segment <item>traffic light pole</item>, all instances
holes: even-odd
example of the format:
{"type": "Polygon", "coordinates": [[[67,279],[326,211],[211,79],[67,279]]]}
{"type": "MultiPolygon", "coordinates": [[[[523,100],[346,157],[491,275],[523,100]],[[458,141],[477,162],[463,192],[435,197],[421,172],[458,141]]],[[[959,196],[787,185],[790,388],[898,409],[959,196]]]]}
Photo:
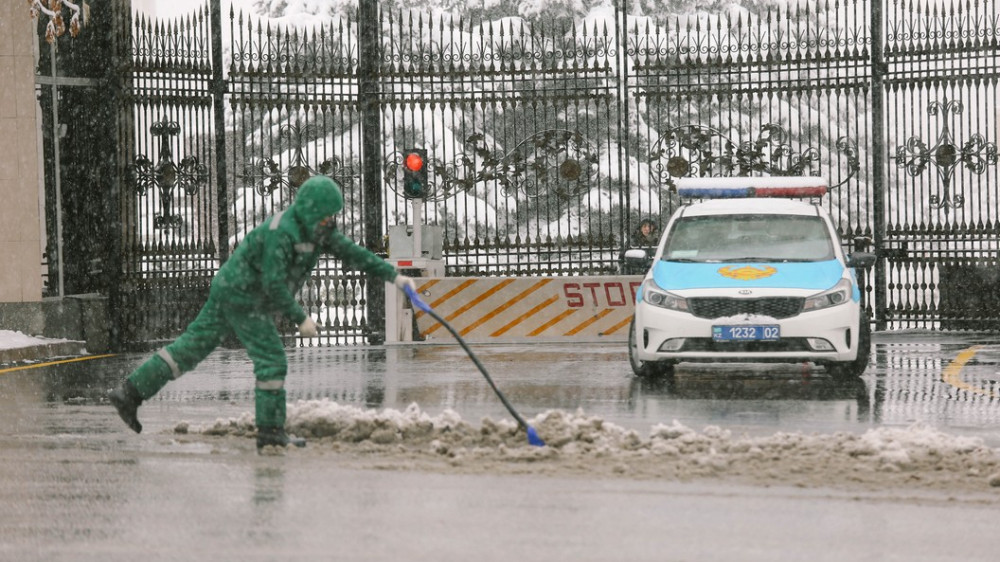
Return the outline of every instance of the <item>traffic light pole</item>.
{"type": "Polygon", "coordinates": [[[411,199],[412,211],[411,213],[412,221],[413,256],[418,258],[422,257],[422,220],[423,200],[419,198],[411,199]]]}
{"type": "MultiPolygon", "coordinates": [[[[412,277],[427,278],[445,277],[445,266],[442,257],[442,227],[423,224],[423,210],[424,200],[420,198],[411,198],[411,224],[390,227],[389,238],[390,250],[387,261],[403,273],[412,277]],[[427,248],[423,241],[427,237],[427,248]]],[[[387,284],[386,289],[385,344],[414,343],[416,334],[416,318],[410,302],[391,284],[387,284]]],[[[419,288],[422,282],[418,278],[417,283],[419,288]]]]}

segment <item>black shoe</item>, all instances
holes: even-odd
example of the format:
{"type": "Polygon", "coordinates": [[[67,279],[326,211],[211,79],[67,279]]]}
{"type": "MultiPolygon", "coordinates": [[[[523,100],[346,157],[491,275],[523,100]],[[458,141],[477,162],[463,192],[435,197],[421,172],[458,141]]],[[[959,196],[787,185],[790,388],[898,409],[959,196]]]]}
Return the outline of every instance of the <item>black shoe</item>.
{"type": "Polygon", "coordinates": [[[108,392],[108,398],[117,410],[121,418],[131,429],[137,433],[142,432],[142,426],[137,417],[137,409],[143,400],[138,391],[130,381],[126,380],[119,387],[108,392]]]}
{"type": "Polygon", "coordinates": [[[259,427],[257,435],[257,448],[259,450],[266,446],[274,446],[285,447],[289,445],[293,445],[297,447],[304,447],[306,443],[305,439],[289,436],[282,427],[259,427]]]}

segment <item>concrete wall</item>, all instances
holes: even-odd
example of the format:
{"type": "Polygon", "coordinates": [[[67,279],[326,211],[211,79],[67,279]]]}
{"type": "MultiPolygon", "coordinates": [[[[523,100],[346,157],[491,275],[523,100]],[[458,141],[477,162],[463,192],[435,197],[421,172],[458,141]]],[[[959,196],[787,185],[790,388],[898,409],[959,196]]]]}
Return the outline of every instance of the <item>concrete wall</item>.
{"type": "Polygon", "coordinates": [[[34,21],[30,18],[27,5],[22,1],[2,1],[0,5],[0,257],[0,303],[39,303],[42,299],[43,220],[40,210],[40,197],[37,108],[35,93],[34,21]]]}

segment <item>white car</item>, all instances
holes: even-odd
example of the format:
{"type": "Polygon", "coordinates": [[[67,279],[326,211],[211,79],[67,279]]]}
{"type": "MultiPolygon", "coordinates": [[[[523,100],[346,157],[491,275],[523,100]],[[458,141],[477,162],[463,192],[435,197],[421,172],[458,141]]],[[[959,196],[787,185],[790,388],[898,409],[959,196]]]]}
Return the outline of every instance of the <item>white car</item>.
{"type": "MultiPolygon", "coordinates": [[[[875,262],[874,254],[859,252],[845,257],[834,223],[819,201],[826,192],[826,182],[816,177],[765,178],[686,178],[678,181],[678,195],[684,200],[696,200],[680,207],[669,220],[636,297],[636,306],[629,337],[629,360],[636,375],[645,376],[669,373],[678,362],[811,362],[824,366],[835,378],[859,377],[868,365],[871,343],[870,324],[860,305],[860,291],[854,268],[870,268],[875,262]]],[[[625,259],[648,259],[642,250],[632,250],[625,259]]]]}

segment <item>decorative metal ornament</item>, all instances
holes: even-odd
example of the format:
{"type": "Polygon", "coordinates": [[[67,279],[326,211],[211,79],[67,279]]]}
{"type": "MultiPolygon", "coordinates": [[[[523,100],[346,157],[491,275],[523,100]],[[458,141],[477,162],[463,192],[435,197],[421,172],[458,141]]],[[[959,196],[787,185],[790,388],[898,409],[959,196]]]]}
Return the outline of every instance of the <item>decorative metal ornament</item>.
{"type": "Polygon", "coordinates": [[[154,229],[175,228],[181,225],[183,221],[181,217],[174,213],[173,206],[174,189],[180,186],[187,194],[192,195],[207,184],[208,174],[206,166],[200,163],[197,157],[189,156],[183,158],[179,164],[175,164],[170,144],[170,138],[180,133],[180,126],[176,123],[165,118],[150,127],[150,133],[159,139],[160,149],[158,160],[155,166],[146,155],[138,155],[133,165],[128,168],[128,181],[137,195],[145,195],[151,187],[156,186],[159,192],[161,211],[154,219],[154,229]]]}
{"type": "Polygon", "coordinates": [[[502,193],[511,196],[519,195],[534,199],[550,194],[566,199],[579,195],[591,187],[589,179],[597,174],[598,156],[597,150],[589,143],[579,131],[564,129],[550,129],[537,132],[519,143],[502,157],[497,165],[483,169],[484,179],[498,180],[502,193]]]}
{"type": "Polygon", "coordinates": [[[960,147],[956,144],[948,125],[947,113],[957,116],[963,113],[964,107],[961,102],[946,99],[940,102],[936,101],[929,104],[927,110],[929,115],[935,116],[940,115],[942,127],[936,142],[932,147],[928,148],[927,144],[917,136],[910,137],[905,144],[897,147],[895,157],[898,167],[904,168],[911,177],[916,177],[923,173],[929,164],[934,166],[943,186],[940,194],[932,194],[927,200],[933,208],[942,209],[947,215],[952,207],[962,207],[966,201],[963,193],[952,193],[951,184],[955,168],[960,164],[975,175],[982,175],[988,165],[997,163],[997,147],[995,143],[986,141],[982,134],[974,134],[960,147]]]}
{"type": "MultiPolygon", "coordinates": [[[[430,172],[427,201],[440,200],[471,189],[480,182],[496,182],[505,196],[539,199],[552,195],[565,200],[580,195],[592,187],[592,179],[598,174],[598,151],[580,132],[566,129],[550,129],[540,131],[521,141],[512,149],[503,154],[486,146],[486,137],[478,132],[465,139],[465,151],[457,155],[453,162],[447,163],[432,157],[427,160],[430,172]]],[[[386,185],[399,185],[402,167],[402,153],[398,151],[382,166],[386,185]]]]}
{"type": "MultiPolygon", "coordinates": [[[[779,125],[771,123],[763,126],[756,139],[737,143],[715,128],[697,124],[682,125],[668,129],[650,148],[649,154],[650,168],[653,178],[662,185],[674,186],[674,178],[692,176],[748,176],[754,173],[764,173],[775,176],[814,175],[819,174],[820,152],[816,147],[806,147],[800,151],[794,151],[788,141],[789,133],[779,125]]],[[[846,157],[847,175],[843,180],[830,188],[836,188],[845,184],[860,171],[860,164],[856,142],[842,136],[836,143],[836,149],[846,157]]]]}
{"type": "Polygon", "coordinates": [[[345,167],[340,159],[336,157],[327,158],[314,169],[308,162],[304,154],[304,146],[313,136],[313,126],[302,127],[292,124],[285,124],[278,127],[279,144],[283,142],[292,149],[292,153],[288,167],[283,170],[273,157],[251,161],[245,168],[244,176],[261,196],[267,196],[284,187],[290,191],[289,195],[293,197],[299,187],[307,180],[315,175],[325,175],[342,183],[359,175],[350,167],[345,167]]]}

